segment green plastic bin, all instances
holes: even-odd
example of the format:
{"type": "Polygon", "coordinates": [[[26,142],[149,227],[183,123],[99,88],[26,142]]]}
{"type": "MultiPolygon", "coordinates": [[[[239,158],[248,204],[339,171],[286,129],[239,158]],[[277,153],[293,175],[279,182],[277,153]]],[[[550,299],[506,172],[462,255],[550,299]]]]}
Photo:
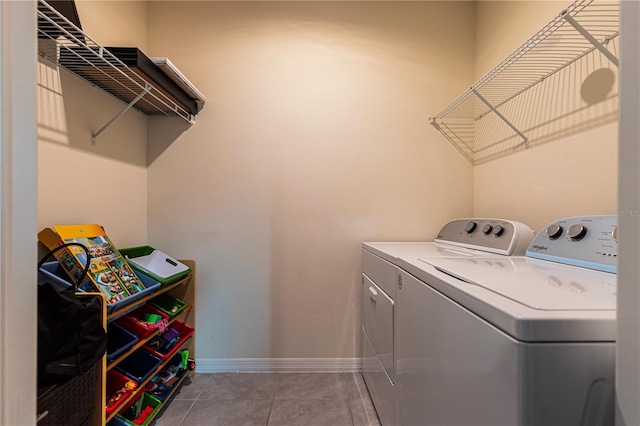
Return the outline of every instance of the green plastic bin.
{"type": "MultiPolygon", "coordinates": [[[[142,409],[149,406],[153,408],[152,412],[147,417],[144,422],[140,423],[141,426],[147,426],[156,415],[160,409],[162,405],[162,401],[161,401],[150,394],[146,392],[144,392],[141,397],[143,400],[142,409]]],[[[133,423],[133,421],[127,419],[120,414],[117,414],[116,417],[120,420],[124,422],[128,425],[136,426],[136,423],[133,423]]]]}
{"type": "Polygon", "coordinates": [[[177,260],[150,246],[139,246],[130,248],[120,249],[120,251],[131,267],[143,274],[148,276],[161,283],[162,287],[179,280],[192,272],[190,268],[177,260]]]}
{"type": "Polygon", "coordinates": [[[166,293],[163,293],[150,301],[150,304],[166,314],[172,319],[179,314],[186,308],[187,304],[183,301],[166,293]]]}

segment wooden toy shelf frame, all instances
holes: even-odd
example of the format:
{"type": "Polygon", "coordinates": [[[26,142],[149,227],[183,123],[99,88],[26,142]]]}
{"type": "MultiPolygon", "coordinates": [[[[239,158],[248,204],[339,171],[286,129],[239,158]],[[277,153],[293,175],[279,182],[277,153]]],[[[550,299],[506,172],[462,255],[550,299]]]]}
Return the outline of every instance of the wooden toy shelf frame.
{"type": "MultiPolygon", "coordinates": [[[[178,318],[195,329],[195,285],[196,265],[194,260],[179,260],[193,270],[191,274],[176,282],[166,286],[151,294],[136,301],[131,305],[125,306],[105,316],[105,330],[107,323],[116,319],[142,306],[150,300],[164,293],[169,293],[187,303],[186,307],[177,315],[169,321],[170,325],[178,318]]],[[[91,424],[104,426],[123,408],[127,406],[135,396],[135,392],[128,396],[121,405],[108,416],[106,414],[106,373],[115,366],[158,334],[158,329],[154,333],[138,342],[132,348],[108,363],[105,355],[100,362],[96,372],[97,376],[96,385],[96,406],[91,424]]],[[[195,331],[192,336],[181,342],[176,352],[185,349],[189,349],[191,358],[195,358],[195,331]]],[[[148,378],[139,385],[138,389],[145,386],[166,364],[172,357],[168,358],[160,364],[148,378]]],[[[177,391],[188,374],[184,374],[180,381],[175,384],[171,392],[162,404],[168,403],[173,395],[177,391]]],[[[102,310],[106,313],[106,304],[102,310]]]]}

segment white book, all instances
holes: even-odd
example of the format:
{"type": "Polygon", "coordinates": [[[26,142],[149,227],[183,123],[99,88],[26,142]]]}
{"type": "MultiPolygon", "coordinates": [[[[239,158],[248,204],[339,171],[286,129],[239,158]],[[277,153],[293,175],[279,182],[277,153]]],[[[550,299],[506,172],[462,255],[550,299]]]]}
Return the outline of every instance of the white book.
{"type": "Polygon", "coordinates": [[[194,99],[198,105],[198,111],[202,108],[206,100],[205,96],[191,83],[169,59],[164,57],[150,57],[149,59],[153,62],[168,76],[194,99]]]}

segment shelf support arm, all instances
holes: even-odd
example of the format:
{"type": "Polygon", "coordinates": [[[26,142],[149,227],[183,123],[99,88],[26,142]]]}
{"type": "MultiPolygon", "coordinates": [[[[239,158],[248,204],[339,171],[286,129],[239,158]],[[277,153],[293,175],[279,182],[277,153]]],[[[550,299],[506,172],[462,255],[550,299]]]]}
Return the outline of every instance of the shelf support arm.
{"type": "Polygon", "coordinates": [[[563,19],[570,24],[597,49],[604,55],[614,64],[618,67],[619,65],[619,61],[617,57],[612,53],[601,43],[594,37],[572,17],[569,14],[566,10],[563,13],[563,19]]]}
{"type": "Polygon", "coordinates": [[[145,89],[139,94],[121,111],[112,118],[106,123],[98,130],[92,134],[91,141],[91,145],[94,146],[96,145],[96,138],[114,122],[118,119],[132,107],[144,96],[152,89],[152,86],[148,83],[145,84],[145,89]]]}
{"type": "Polygon", "coordinates": [[[516,133],[523,139],[525,144],[525,148],[529,148],[529,142],[528,138],[505,117],[490,103],[472,87],[471,90],[475,95],[503,121],[516,133]]]}

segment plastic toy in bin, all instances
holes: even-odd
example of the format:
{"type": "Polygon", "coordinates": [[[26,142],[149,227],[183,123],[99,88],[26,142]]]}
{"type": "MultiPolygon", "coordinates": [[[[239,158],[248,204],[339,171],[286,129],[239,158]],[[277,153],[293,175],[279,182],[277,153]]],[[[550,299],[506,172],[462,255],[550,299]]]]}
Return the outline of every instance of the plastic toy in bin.
{"type": "Polygon", "coordinates": [[[170,317],[168,318],[173,318],[182,312],[186,308],[187,304],[183,301],[169,294],[165,293],[154,298],[150,302],[153,306],[165,313],[170,317]]]}
{"type": "Polygon", "coordinates": [[[131,405],[119,413],[116,417],[128,425],[140,425],[145,426],[149,424],[155,415],[161,408],[161,401],[141,389],[131,405]]]}
{"type": "Polygon", "coordinates": [[[183,350],[183,351],[176,353],[160,372],[151,378],[146,391],[163,402],[173,390],[175,386],[186,373],[188,371],[189,361],[189,350],[183,350]]]}
{"type": "Polygon", "coordinates": [[[149,305],[145,304],[132,312],[116,320],[116,323],[133,333],[140,339],[146,338],[150,335],[157,329],[164,333],[168,326],[168,316],[149,305]]]}
{"type": "Polygon", "coordinates": [[[106,414],[109,415],[115,410],[120,407],[122,403],[138,386],[137,382],[118,372],[113,370],[112,370],[107,373],[106,383],[107,381],[106,390],[106,414]]]}
{"type": "Polygon", "coordinates": [[[132,268],[160,282],[162,286],[172,283],[188,275],[192,271],[189,267],[161,251],[149,246],[140,246],[120,250],[120,252],[125,258],[132,268]]]}
{"type": "Polygon", "coordinates": [[[128,424],[141,425],[145,425],[149,424],[154,415],[160,408],[162,402],[148,393],[143,391],[142,389],[136,399],[134,396],[134,403],[130,405],[127,409],[119,413],[117,417],[123,420],[128,424]]]}
{"type": "Polygon", "coordinates": [[[180,341],[180,337],[179,332],[172,328],[169,328],[164,334],[156,336],[147,343],[147,345],[156,351],[160,353],[167,353],[180,341]]]}
{"type": "Polygon", "coordinates": [[[193,327],[179,320],[175,320],[167,331],[161,334],[155,336],[147,342],[144,348],[150,351],[151,353],[165,361],[172,357],[173,355],[183,343],[193,335],[194,329],[193,327]]]}

